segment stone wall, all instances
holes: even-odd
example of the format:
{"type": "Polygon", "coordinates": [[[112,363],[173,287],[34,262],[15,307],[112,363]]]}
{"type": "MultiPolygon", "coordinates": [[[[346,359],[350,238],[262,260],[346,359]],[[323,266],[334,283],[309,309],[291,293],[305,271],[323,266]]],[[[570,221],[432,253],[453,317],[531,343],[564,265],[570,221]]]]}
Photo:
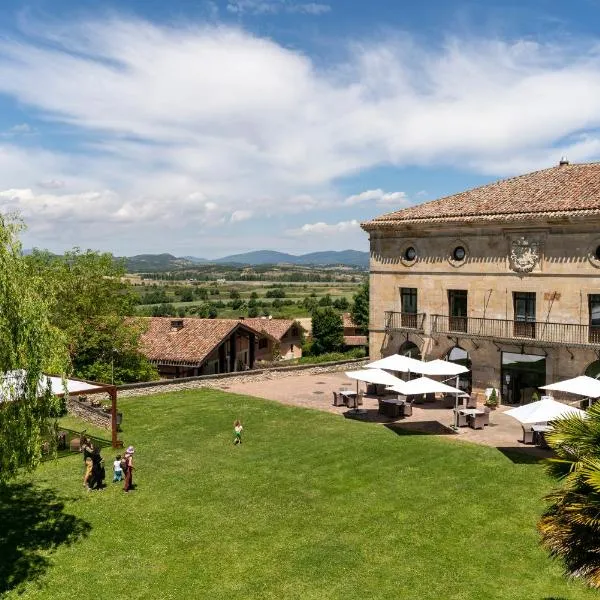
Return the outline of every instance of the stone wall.
{"type": "Polygon", "coordinates": [[[300,365],[213,375],[186,378],[124,385],[118,387],[118,397],[128,397],[167,393],[185,390],[191,390],[203,388],[219,388],[229,382],[262,381],[305,374],[312,375],[360,368],[370,360],[364,358],[332,363],[326,363],[315,365],[300,365]]]}
{"type": "MultiPolygon", "coordinates": [[[[67,401],[67,408],[68,412],[98,427],[106,429],[111,429],[111,414],[105,412],[101,409],[92,406],[87,403],[80,402],[75,398],[69,398],[67,401]]],[[[105,398],[103,394],[95,394],[95,397],[110,400],[110,399],[107,394],[105,398]]]]}

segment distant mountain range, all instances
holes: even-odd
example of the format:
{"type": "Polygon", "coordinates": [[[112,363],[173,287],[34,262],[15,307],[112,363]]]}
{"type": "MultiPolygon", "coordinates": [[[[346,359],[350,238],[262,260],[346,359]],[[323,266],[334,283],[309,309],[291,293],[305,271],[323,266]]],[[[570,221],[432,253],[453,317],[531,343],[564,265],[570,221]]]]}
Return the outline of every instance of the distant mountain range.
{"type": "Polygon", "coordinates": [[[176,269],[202,264],[245,265],[253,265],[286,264],[307,266],[311,265],[318,266],[343,265],[367,269],[369,265],[369,253],[353,250],[316,252],[297,256],[291,254],[267,250],[261,250],[240,254],[232,255],[212,260],[191,256],[177,257],[171,254],[146,254],[129,257],[124,257],[128,272],[141,272],[176,269]]]}

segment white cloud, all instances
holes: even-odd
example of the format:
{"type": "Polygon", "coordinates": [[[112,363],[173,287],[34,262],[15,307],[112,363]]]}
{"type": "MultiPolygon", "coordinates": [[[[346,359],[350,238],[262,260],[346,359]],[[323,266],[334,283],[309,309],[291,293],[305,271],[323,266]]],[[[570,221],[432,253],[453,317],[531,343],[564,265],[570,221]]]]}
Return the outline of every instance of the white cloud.
{"type": "Polygon", "coordinates": [[[347,197],[343,203],[348,206],[351,206],[363,203],[375,203],[381,205],[391,205],[398,206],[407,205],[409,200],[405,192],[396,192],[386,193],[380,188],[373,190],[368,190],[358,194],[347,197]]]}
{"type": "Polygon", "coordinates": [[[328,12],[332,9],[329,5],[315,2],[305,3],[294,2],[290,0],[231,0],[226,7],[227,11],[236,14],[253,14],[257,15],[268,14],[275,14],[284,12],[289,13],[296,13],[314,15],[320,15],[328,12]]]}
{"type": "Polygon", "coordinates": [[[232,223],[244,221],[249,219],[253,216],[253,212],[249,210],[237,210],[232,213],[230,220],[232,223]]]}
{"type": "Polygon", "coordinates": [[[302,237],[308,236],[329,237],[352,232],[360,232],[360,226],[358,220],[351,220],[349,221],[344,221],[333,224],[328,224],[324,222],[319,222],[311,224],[304,224],[301,228],[288,230],[286,233],[291,236],[302,237]]]}
{"type": "MultiPolygon", "coordinates": [[[[600,158],[600,62],[595,41],[575,48],[518,41],[450,39],[442,46],[420,45],[406,37],[351,44],[340,62],[322,67],[307,55],[234,27],[216,26],[159,27],[143,21],[116,19],[94,22],[71,22],[61,30],[45,24],[21,39],[0,35],[0,93],[11,97],[38,119],[50,120],[86,144],[52,151],[45,148],[41,125],[35,143],[21,146],[16,136],[0,148],[0,207],[20,208],[33,229],[53,227],[74,244],[87,239],[76,223],[96,222],[96,230],[109,232],[125,223],[134,224],[127,237],[128,244],[150,240],[152,228],[164,225],[161,244],[181,243],[184,234],[193,245],[209,227],[232,227],[243,218],[262,227],[272,215],[292,216],[316,210],[384,204],[400,207],[409,201],[402,192],[387,192],[376,188],[342,199],[336,182],[377,166],[452,166],[497,176],[553,165],[565,153],[573,162],[600,158]]],[[[257,247],[265,236],[255,229],[257,247]]],[[[116,246],[125,238],[112,236],[116,246]]],[[[338,227],[321,223],[310,227],[338,227]]]]}

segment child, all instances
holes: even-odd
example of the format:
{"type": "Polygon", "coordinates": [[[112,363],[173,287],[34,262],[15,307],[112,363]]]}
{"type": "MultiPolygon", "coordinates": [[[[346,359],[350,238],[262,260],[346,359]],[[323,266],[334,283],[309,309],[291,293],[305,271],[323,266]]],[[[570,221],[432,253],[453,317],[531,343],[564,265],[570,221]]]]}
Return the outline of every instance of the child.
{"type": "Polygon", "coordinates": [[[121,455],[117,455],[115,460],[113,464],[114,472],[113,479],[113,483],[119,482],[123,480],[123,472],[121,460],[121,455]]]}
{"type": "Polygon", "coordinates": [[[234,440],[234,444],[237,445],[242,443],[241,435],[243,430],[243,428],[239,420],[236,420],[234,424],[234,433],[235,437],[234,440]]]}

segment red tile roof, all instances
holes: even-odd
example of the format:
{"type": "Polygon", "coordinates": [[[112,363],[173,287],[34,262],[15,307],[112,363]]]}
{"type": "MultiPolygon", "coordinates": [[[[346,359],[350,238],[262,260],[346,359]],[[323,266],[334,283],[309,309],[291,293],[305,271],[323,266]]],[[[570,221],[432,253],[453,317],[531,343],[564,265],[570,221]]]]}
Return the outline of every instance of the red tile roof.
{"type": "Polygon", "coordinates": [[[600,215],[600,163],[565,164],[500,181],[381,216],[361,225],[367,231],[408,223],[443,222],[512,221],[543,217],[547,218],[584,217],[590,215],[600,215]]]}
{"type": "Polygon", "coordinates": [[[344,313],[342,314],[343,326],[345,328],[355,328],[357,327],[353,320],[352,319],[351,313],[344,313]]]}
{"type": "Polygon", "coordinates": [[[344,344],[347,346],[367,346],[368,342],[367,336],[344,336],[344,344]]]}
{"type": "MultiPolygon", "coordinates": [[[[272,337],[280,341],[283,337],[296,322],[291,319],[245,318],[239,321],[258,331],[263,332],[272,337]]],[[[299,323],[298,325],[299,329],[301,326],[299,323]]]]}
{"type": "Polygon", "coordinates": [[[155,317],[147,318],[148,328],[141,336],[141,350],[151,361],[197,365],[201,364],[211,351],[221,343],[237,328],[242,327],[260,336],[259,332],[235,319],[214,319],[155,317]],[[183,322],[183,328],[177,329],[171,326],[174,321],[183,322]]]}

